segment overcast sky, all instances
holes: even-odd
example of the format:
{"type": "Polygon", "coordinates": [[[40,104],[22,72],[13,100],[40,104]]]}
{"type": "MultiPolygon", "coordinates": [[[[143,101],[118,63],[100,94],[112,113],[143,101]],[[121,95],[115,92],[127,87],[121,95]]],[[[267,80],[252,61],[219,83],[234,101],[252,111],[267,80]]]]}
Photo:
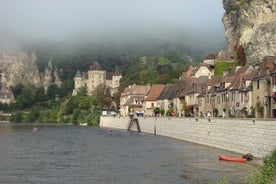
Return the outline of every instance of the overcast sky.
{"type": "Polygon", "coordinates": [[[203,30],[212,30],[220,32],[224,32],[224,28],[221,19],[224,12],[221,0],[0,0],[0,34],[6,36],[32,38],[44,38],[65,39],[69,37],[75,37],[78,35],[89,35],[92,39],[98,36],[109,36],[128,33],[134,34],[156,34],[165,30],[180,30],[185,28],[203,30]]]}

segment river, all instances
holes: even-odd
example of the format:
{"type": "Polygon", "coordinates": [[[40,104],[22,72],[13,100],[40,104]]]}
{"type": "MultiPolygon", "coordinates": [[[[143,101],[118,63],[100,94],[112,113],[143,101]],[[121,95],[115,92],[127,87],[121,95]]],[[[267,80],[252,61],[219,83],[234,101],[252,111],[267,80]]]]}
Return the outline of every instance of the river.
{"type": "Polygon", "coordinates": [[[239,156],[237,154],[218,149],[178,140],[141,133],[137,133],[118,130],[114,130],[110,132],[97,127],[92,127],[53,125],[38,125],[40,132],[33,132],[34,125],[18,125],[2,124],[0,127],[0,183],[7,184],[56,184],[120,184],[202,184],[215,183],[222,178],[226,178],[230,184],[234,184],[245,183],[245,176],[255,168],[251,163],[235,163],[218,160],[218,154],[225,154],[239,156]]]}

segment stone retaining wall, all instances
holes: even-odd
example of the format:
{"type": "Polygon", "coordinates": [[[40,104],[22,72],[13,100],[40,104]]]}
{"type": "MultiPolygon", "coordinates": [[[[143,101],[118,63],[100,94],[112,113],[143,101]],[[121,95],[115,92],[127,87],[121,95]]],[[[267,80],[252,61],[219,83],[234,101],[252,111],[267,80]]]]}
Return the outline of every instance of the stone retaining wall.
{"type": "MultiPolygon", "coordinates": [[[[276,121],[255,120],[245,119],[212,119],[209,123],[208,119],[200,118],[196,121],[196,118],[156,118],[153,117],[149,118],[139,118],[140,127],[142,132],[154,134],[155,130],[157,135],[165,136],[178,139],[227,150],[243,154],[250,153],[256,157],[261,158],[271,153],[276,147],[276,121]]],[[[102,116],[100,122],[101,127],[121,129],[126,130],[129,122],[129,117],[114,117],[102,116]]]]}

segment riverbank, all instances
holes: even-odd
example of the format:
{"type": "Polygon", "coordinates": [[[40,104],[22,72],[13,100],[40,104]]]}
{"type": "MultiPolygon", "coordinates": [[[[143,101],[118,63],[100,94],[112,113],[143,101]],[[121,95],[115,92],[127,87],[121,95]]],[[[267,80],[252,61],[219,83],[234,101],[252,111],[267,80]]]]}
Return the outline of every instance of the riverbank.
{"type": "MultiPolygon", "coordinates": [[[[276,147],[276,122],[271,120],[253,119],[225,119],[219,118],[208,120],[204,118],[194,119],[196,118],[160,118],[148,117],[146,118],[139,118],[140,127],[142,132],[165,136],[191,142],[235,152],[243,154],[250,153],[255,157],[262,158],[271,153],[276,147]]],[[[100,122],[101,127],[121,129],[126,130],[128,125],[129,119],[128,117],[114,117],[102,116],[100,122]]]]}

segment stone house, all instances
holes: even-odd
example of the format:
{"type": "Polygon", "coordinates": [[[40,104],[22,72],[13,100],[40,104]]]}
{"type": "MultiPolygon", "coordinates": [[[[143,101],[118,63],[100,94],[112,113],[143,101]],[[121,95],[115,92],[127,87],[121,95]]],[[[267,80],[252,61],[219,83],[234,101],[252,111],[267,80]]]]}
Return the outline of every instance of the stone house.
{"type": "Polygon", "coordinates": [[[262,117],[267,118],[274,117],[274,113],[275,111],[273,110],[275,106],[274,103],[274,99],[275,84],[273,84],[274,76],[275,78],[276,62],[276,56],[267,56],[260,65],[258,71],[256,75],[253,79],[253,94],[254,92],[253,101],[252,99],[253,103],[255,109],[256,117],[262,117]]]}
{"type": "Polygon", "coordinates": [[[166,117],[166,113],[170,108],[174,108],[174,100],[175,88],[176,86],[172,84],[166,84],[164,88],[157,99],[156,98],[157,102],[157,107],[164,110],[165,112],[164,116],[165,115],[166,117]]]}
{"type": "Polygon", "coordinates": [[[272,82],[271,91],[271,109],[272,113],[271,111],[272,118],[276,118],[276,69],[275,71],[271,73],[272,82]]]}
{"type": "MultiPolygon", "coordinates": [[[[189,80],[187,82],[186,99],[185,104],[186,102],[186,110],[188,112],[184,114],[187,116],[201,116],[202,112],[200,114],[199,107],[199,100],[198,96],[202,95],[202,91],[203,92],[206,90],[208,78],[207,76],[201,76],[197,78],[192,78],[189,80]]],[[[201,102],[202,104],[202,101],[201,102]]]]}
{"type": "Polygon", "coordinates": [[[12,92],[6,91],[0,91],[0,103],[10,104],[10,103],[14,101],[14,97],[12,92]]]}
{"type": "Polygon", "coordinates": [[[197,96],[206,88],[206,84],[209,78],[214,75],[212,71],[211,70],[209,65],[205,63],[201,63],[198,67],[193,68],[195,67],[190,66],[187,72],[183,73],[180,79],[180,81],[177,85],[176,95],[174,100],[176,105],[176,113],[181,116],[192,116],[196,115],[196,116],[200,115],[199,107],[198,102],[199,102],[197,96]]]}
{"type": "Polygon", "coordinates": [[[120,100],[120,115],[123,116],[127,116],[131,110],[133,112],[138,111],[142,111],[143,106],[145,98],[145,97],[148,93],[150,89],[150,86],[148,85],[140,85],[132,84],[134,85],[130,85],[124,89],[125,90],[121,93],[120,100]]]}
{"type": "Polygon", "coordinates": [[[191,76],[192,77],[198,78],[202,76],[210,76],[214,75],[214,73],[210,67],[211,66],[205,63],[200,63],[198,67],[196,68],[191,76]]]}
{"type": "Polygon", "coordinates": [[[206,84],[205,88],[202,88],[197,98],[198,98],[198,108],[199,114],[200,116],[204,115],[208,112],[210,112],[211,115],[213,115],[213,112],[216,107],[216,93],[219,87],[222,80],[222,76],[217,76],[213,75],[215,76],[209,76],[207,81],[206,84]]]}
{"type": "Polygon", "coordinates": [[[217,57],[216,54],[209,54],[204,58],[203,63],[204,63],[209,65],[209,67],[214,68],[215,62],[217,57]]]}
{"type": "Polygon", "coordinates": [[[144,112],[146,116],[155,116],[154,109],[158,107],[157,104],[157,100],[161,93],[165,87],[165,85],[163,84],[153,84],[150,88],[150,89],[146,96],[145,96],[143,108],[144,112]]]}

